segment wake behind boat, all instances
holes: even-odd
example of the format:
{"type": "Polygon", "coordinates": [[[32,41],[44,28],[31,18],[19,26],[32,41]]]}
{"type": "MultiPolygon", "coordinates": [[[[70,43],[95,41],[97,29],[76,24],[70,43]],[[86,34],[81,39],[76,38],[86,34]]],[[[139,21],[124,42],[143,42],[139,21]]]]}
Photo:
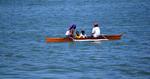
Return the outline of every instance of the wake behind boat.
{"type": "Polygon", "coordinates": [[[54,42],[70,42],[83,41],[95,42],[100,41],[113,40],[120,40],[122,35],[123,34],[118,34],[114,35],[99,35],[101,36],[94,38],[96,37],[89,37],[91,36],[84,38],[74,38],[70,37],[66,38],[54,38],[46,37],[46,41],[47,43],[54,42]]]}

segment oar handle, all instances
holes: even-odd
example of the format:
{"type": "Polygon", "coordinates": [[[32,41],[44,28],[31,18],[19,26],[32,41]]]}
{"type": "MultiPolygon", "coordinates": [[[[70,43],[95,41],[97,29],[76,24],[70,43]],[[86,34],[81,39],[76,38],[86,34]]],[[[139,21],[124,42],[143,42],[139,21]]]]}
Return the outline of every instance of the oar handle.
{"type": "Polygon", "coordinates": [[[74,41],[74,38],[72,37],[68,37],[73,41],[74,41]]]}

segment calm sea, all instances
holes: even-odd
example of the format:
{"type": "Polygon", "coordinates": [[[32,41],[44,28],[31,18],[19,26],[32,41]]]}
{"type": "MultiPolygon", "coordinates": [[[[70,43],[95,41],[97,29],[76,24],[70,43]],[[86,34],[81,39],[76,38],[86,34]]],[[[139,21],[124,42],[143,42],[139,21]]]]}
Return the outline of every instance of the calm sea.
{"type": "Polygon", "coordinates": [[[0,0],[0,79],[150,79],[150,0],[0,0]],[[102,34],[117,34],[124,33],[124,34],[121,40],[113,41],[107,41],[99,43],[87,42],[61,43],[45,43],[45,37],[64,37],[65,32],[70,24],[77,24],[77,30],[85,30],[87,35],[90,35],[92,27],[93,22],[97,21],[100,25],[102,34]]]}

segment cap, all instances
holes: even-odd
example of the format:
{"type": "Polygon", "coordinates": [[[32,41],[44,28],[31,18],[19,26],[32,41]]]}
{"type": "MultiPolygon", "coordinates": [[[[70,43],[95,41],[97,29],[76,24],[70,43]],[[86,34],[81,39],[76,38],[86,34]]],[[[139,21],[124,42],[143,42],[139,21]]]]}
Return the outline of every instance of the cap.
{"type": "Polygon", "coordinates": [[[94,25],[96,28],[98,25],[98,23],[95,22],[94,25]]]}

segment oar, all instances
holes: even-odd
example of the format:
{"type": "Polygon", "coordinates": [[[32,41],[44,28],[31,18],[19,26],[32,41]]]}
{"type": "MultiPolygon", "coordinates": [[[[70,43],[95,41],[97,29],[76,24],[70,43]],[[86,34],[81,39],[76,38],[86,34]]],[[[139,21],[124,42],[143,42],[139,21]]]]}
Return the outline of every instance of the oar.
{"type": "Polygon", "coordinates": [[[102,33],[101,36],[105,38],[106,39],[107,39],[102,33]]]}
{"type": "Polygon", "coordinates": [[[72,37],[68,37],[73,41],[76,40],[72,37]]]}

